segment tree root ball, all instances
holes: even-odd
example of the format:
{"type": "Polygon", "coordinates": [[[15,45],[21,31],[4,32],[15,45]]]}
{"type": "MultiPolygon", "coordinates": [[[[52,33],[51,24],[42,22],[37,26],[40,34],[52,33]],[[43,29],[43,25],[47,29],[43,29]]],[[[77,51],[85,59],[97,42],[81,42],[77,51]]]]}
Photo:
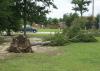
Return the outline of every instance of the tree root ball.
{"type": "Polygon", "coordinates": [[[11,43],[9,48],[8,49],[9,52],[20,53],[32,53],[33,52],[31,46],[31,44],[29,40],[26,36],[22,35],[20,35],[14,38],[13,39],[11,43]]]}

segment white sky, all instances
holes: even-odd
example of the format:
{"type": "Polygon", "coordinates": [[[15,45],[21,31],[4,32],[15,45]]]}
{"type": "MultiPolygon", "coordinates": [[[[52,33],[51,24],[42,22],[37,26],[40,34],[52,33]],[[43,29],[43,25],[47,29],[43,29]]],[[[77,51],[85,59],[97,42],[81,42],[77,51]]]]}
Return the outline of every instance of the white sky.
{"type": "MultiPolygon", "coordinates": [[[[59,8],[57,9],[51,9],[51,13],[48,14],[47,17],[56,18],[62,18],[63,16],[63,14],[68,13],[75,12],[71,10],[73,9],[71,8],[75,5],[71,4],[71,1],[73,0],[54,0],[55,5],[59,8]]],[[[100,0],[94,0],[95,2],[95,15],[99,14],[100,12],[100,0]]],[[[87,8],[89,8],[89,11],[83,14],[86,16],[89,15],[92,15],[92,2],[91,5],[87,8]]]]}

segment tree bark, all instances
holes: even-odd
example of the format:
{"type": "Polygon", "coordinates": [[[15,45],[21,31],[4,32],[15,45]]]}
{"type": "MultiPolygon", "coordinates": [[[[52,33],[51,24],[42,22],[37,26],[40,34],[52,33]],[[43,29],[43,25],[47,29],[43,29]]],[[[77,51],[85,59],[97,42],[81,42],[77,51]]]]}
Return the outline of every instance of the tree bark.
{"type": "Polygon", "coordinates": [[[81,10],[81,19],[83,15],[82,11],[81,10]]]}
{"type": "Polygon", "coordinates": [[[26,36],[26,29],[27,19],[27,15],[26,11],[28,11],[26,9],[27,5],[27,1],[25,0],[23,0],[25,8],[24,6],[24,18],[23,16],[24,24],[24,36],[26,36]]]}
{"type": "Polygon", "coordinates": [[[26,26],[27,22],[25,18],[24,20],[24,36],[26,36],[26,26]]]}
{"type": "Polygon", "coordinates": [[[32,43],[31,46],[41,45],[42,46],[48,45],[52,42],[48,41],[46,42],[42,42],[32,43]]]}
{"type": "Polygon", "coordinates": [[[13,38],[13,39],[10,46],[7,50],[7,51],[17,53],[32,53],[33,52],[31,46],[30,40],[25,36],[24,35],[20,35],[17,37],[13,38]]]}
{"type": "Polygon", "coordinates": [[[11,36],[11,32],[9,28],[7,30],[7,36],[11,36]]]}

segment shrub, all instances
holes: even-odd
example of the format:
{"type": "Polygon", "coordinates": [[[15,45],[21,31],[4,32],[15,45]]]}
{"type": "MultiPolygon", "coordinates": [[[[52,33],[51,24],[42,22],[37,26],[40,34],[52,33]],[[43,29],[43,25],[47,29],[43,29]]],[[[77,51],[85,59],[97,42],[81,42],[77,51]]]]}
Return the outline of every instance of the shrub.
{"type": "Polygon", "coordinates": [[[74,25],[72,26],[71,26],[68,32],[68,35],[69,39],[75,37],[73,36],[77,36],[77,35],[80,31],[80,27],[74,25]]]}
{"type": "Polygon", "coordinates": [[[60,33],[56,33],[56,34],[50,37],[48,38],[50,39],[46,39],[51,42],[49,45],[54,46],[61,46],[65,45],[68,41],[67,37],[66,40],[64,35],[60,33]]]}
{"type": "Polygon", "coordinates": [[[80,27],[81,29],[85,29],[86,25],[88,22],[89,21],[85,18],[76,18],[72,23],[72,25],[80,27]]]}
{"type": "Polygon", "coordinates": [[[65,44],[66,44],[66,43],[71,41],[72,42],[96,42],[97,41],[93,36],[93,35],[87,33],[89,32],[83,31],[81,30],[85,29],[85,26],[87,22],[87,20],[83,18],[77,18],[79,19],[75,19],[70,27],[65,28],[63,31],[63,33],[57,33],[53,36],[49,38],[49,41],[51,41],[50,45],[55,46],[61,46],[65,44]]]}
{"type": "Polygon", "coordinates": [[[67,29],[66,31],[66,28],[63,32],[63,34],[67,37],[68,37],[69,40],[73,42],[95,42],[97,40],[92,36],[94,35],[88,34],[85,30],[85,32],[81,30],[84,28],[85,28],[85,24],[87,23],[87,20],[83,18],[78,18],[77,20],[77,18],[72,22],[72,26],[67,29]]]}
{"type": "Polygon", "coordinates": [[[70,26],[72,27],[66,28],[63,30],[63,35],[64,35],[69,39],[74,38],[72,37],[78,36],[76,35],[80,33],[80,27],[75,25],[70,26]]]}
{"type": "Polygon", "coordinates": [[[79,34],[73,38],[69,40],[71,40],[73,42],[96,42],[98,40],[94,39],[96,38],[89,34],[80,33],[82,34],[79,34]]]}

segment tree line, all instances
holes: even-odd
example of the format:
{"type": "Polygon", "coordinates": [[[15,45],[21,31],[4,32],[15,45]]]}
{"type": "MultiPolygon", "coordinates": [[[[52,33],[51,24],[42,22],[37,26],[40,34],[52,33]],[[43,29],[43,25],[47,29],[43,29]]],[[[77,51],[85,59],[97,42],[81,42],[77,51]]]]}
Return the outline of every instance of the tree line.
{"type": "Polygon", "coordinates": [[[57,8],[55,4],[54,6],[53,0],[0,0],[0,31],[3,32],[1,31],[6,31],[7,33],[7,35],[12,35],[10,34],[11,30],[16,31],[18,31],[22,24],[23,26],[24,24],[24,35],[26,35],[26,28],[27,22],[30,22],[30,24],[33,22],[39,23],[44,21],[46,17],[46,14],[50,12],[49,7],[57,8]]]}
{"type": "Polygon", "coordinates": [[[49,24],[53,25],[56,24],[58,25],[58,23],[62,22],[68,27],[70,27],[72,23],[75,19],[80,17],[81,15],[81,18],[84,18],[86,22],[85,27],[87,29],[91,29],[94,25],[97,30],[99,27],[99,15],[96,17],[92,16],[92,15],[87,17],[86,18],[83,14],[88,11],[89,11],[88,7],[90,4],[91,2],[92,4],[91,0],[72,0],[72,2],[71,3],[75,6],[73,7],[72,8],[73,11],[74,9],[75,13],[65,14],[62,16],[64,17],[59,19],[55,18],[48,18],[47,19],[46,14],[50,12],[49,7],[53,7],[53,8],[57,9],[56,5],[55,5],[53,0],[0,0],[0,32],[6,31],[7,33],[7,35],[11,35],[11,33],[10,33],[12,30],[16,32],[17,30],[18,32],[23,24],[24,26],[24,35],[26,35],[26,27],[27,23],[32,24],[33,22],[45,25],[46,27],[49,24]]]}
{"type": "MultiPolygon", "coordinates": [[[[84,25],[85,29],[88,29],[86,30],[91,29],[99,29],[99,19],[100,15],[98,14],[95,18],[93,14],[90,15],[92,16],[84,16],[84,13],[89,11],[88,6],[95,1],[92,2],[91,0],[72,0],[72,2],[71,2],[74,6],[72,8],[73,11],[74,9],[75,13],[71,13],[67,14],[69,13],[63,15],[63,18],[58,19],[56,18],[51,19],[51,18],[48,19],[49,25],[50,23],[50,22],[55,24],[55,22],[58,23],[58,22],[62,22],[68,27],[70,27],[71,26],[73,21],[77,18],[83,18],[85,23],[84,25]],[[54,20],[56,19],[56,20],[54,23],[53,20],[54,20]]],[[[92,5],[92,7],[93,7],[93,6],[92,5]]],[[[92,13],[92,12],[91,11],[91,13],[92,13]]]]}

